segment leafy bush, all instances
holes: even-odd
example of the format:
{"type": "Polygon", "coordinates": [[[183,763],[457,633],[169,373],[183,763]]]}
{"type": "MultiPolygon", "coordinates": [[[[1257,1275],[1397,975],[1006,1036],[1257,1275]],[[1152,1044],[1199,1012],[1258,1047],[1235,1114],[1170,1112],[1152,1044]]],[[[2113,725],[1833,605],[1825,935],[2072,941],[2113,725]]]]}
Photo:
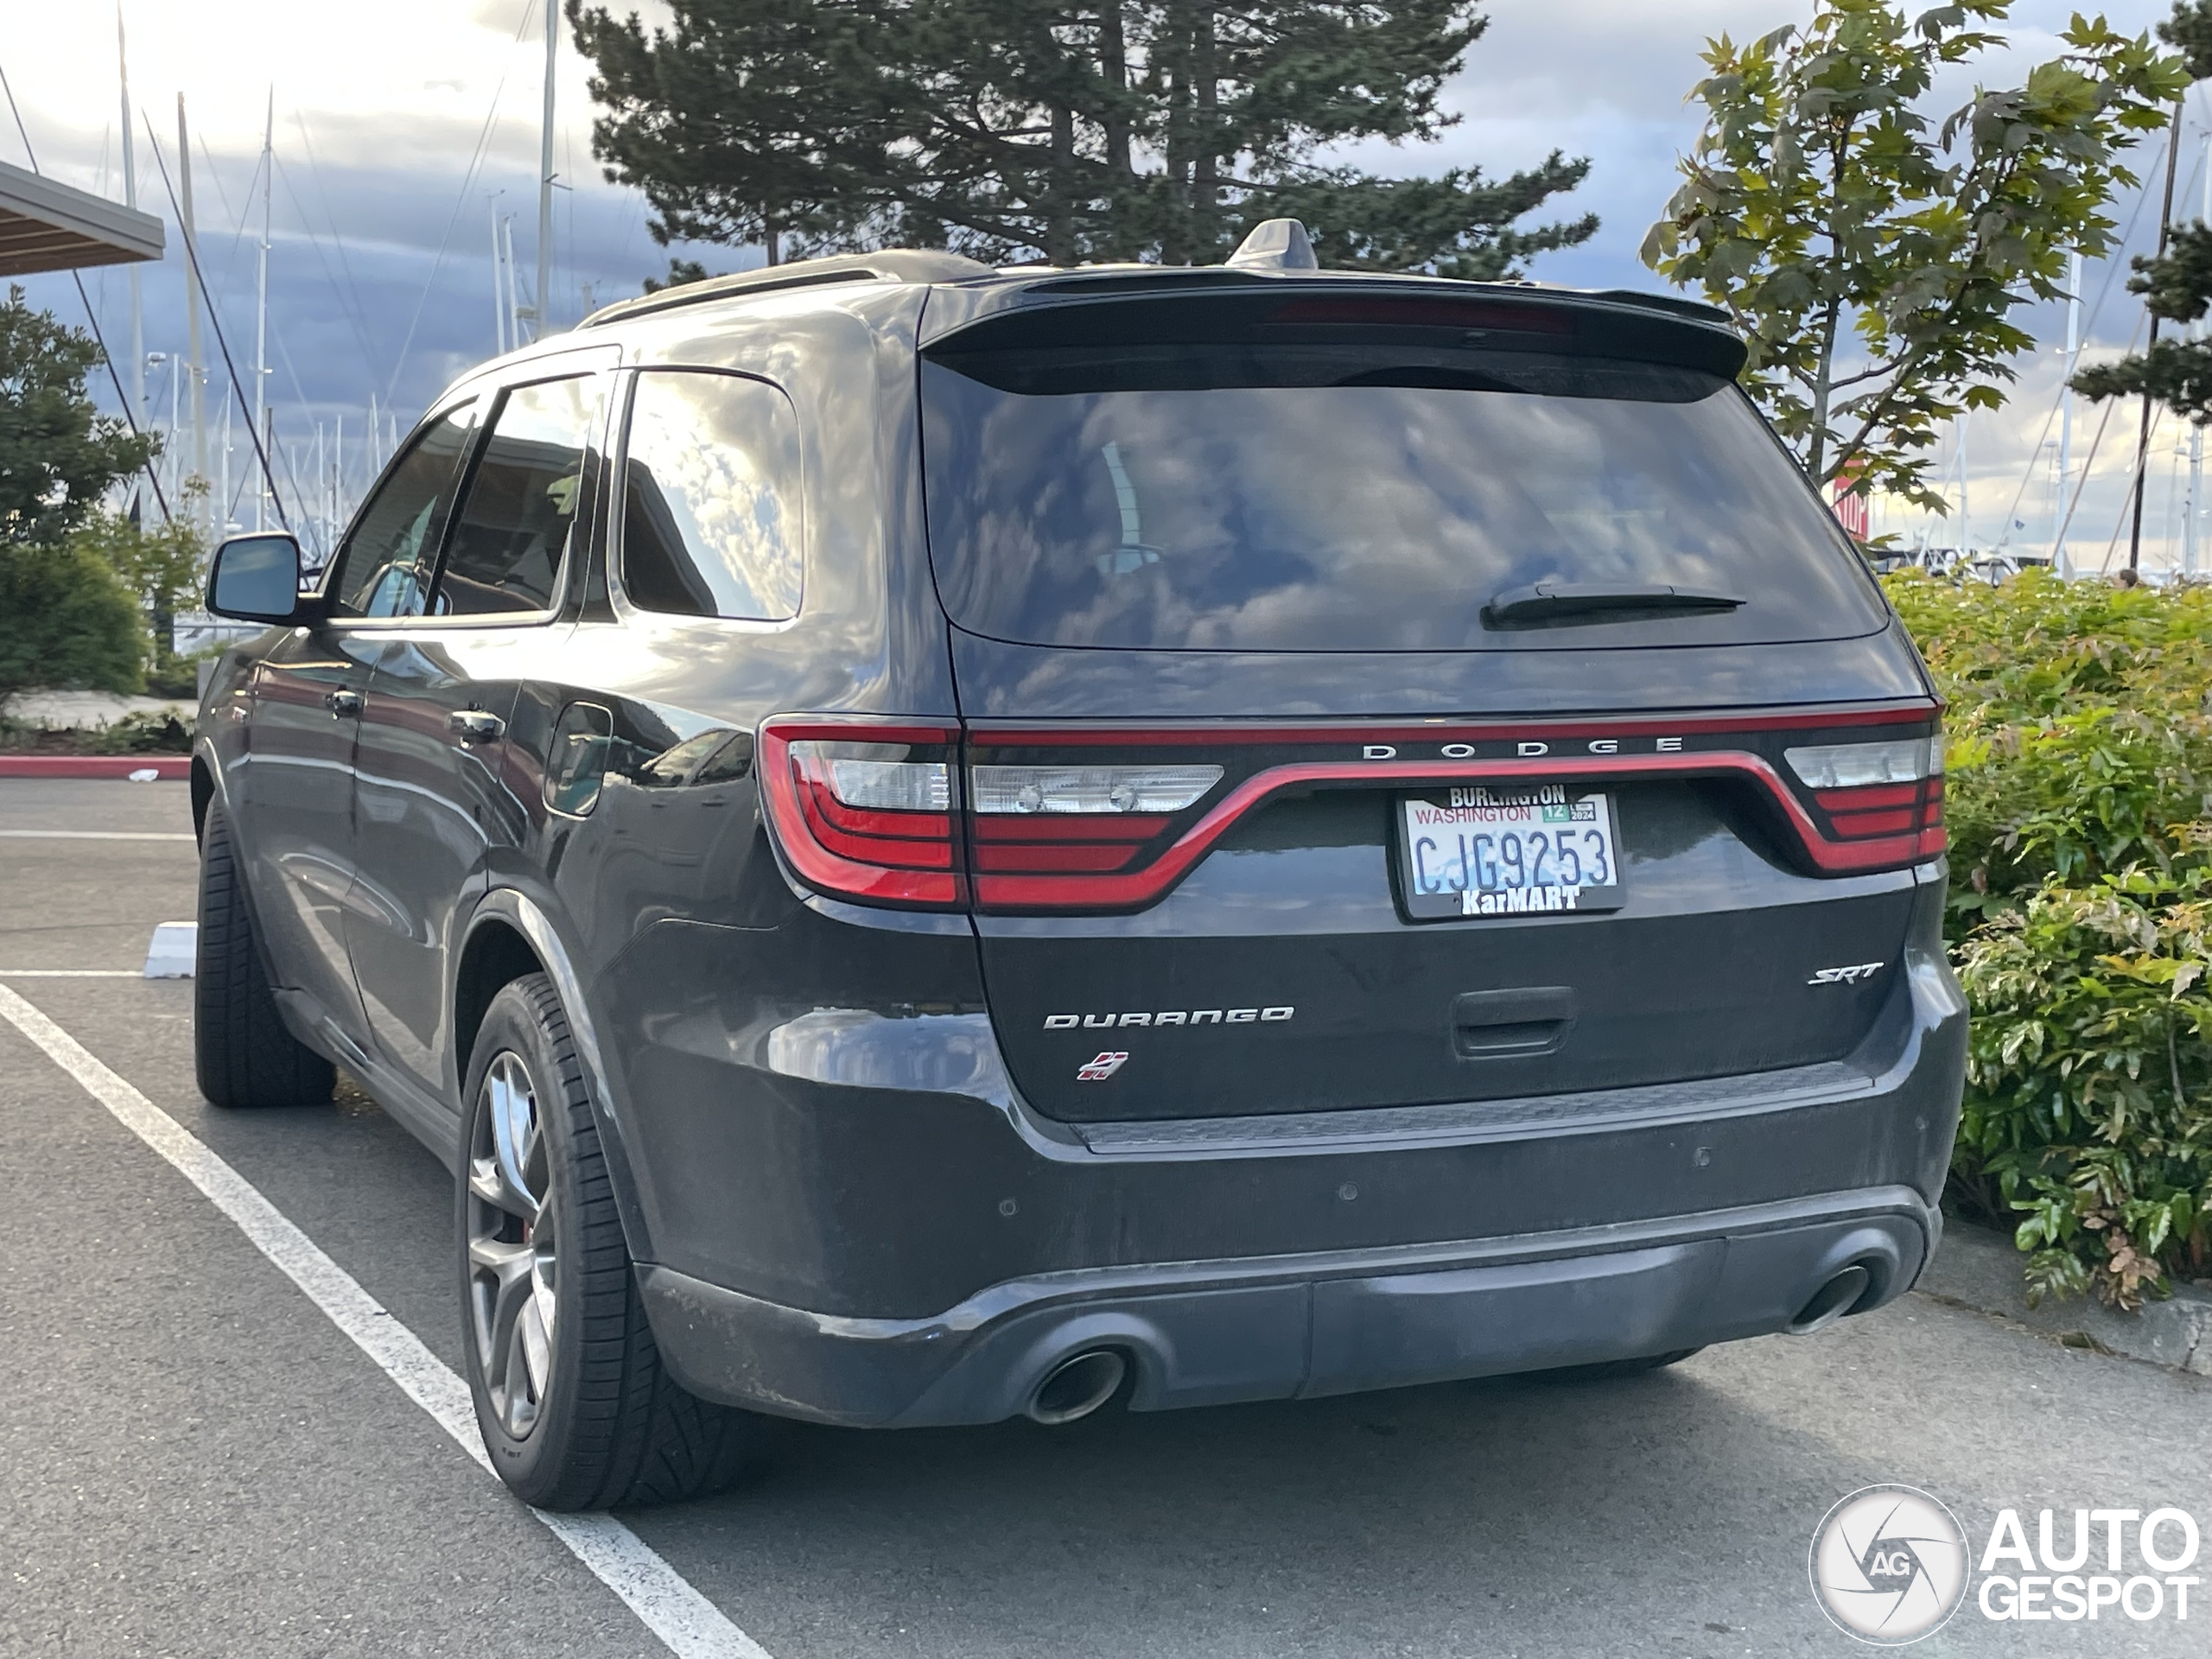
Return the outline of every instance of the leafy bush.
{"type": "Polygon", "coordinates": [[[1968,1090],[1960,1144],[1961,1167],[1993,1185],[2010,1208],[2027,1212],[2016,1237],[2030,1251],[2030,1292],[2078,1293],[2094,1281],[2108,1298],[2129,1306],[2161,1282],[2163,1265],[2202,1272],[2208,1259],[2208,1211],[2212,1206],[2212,988],[2205,980],[2208,926],[2212,926],[2212,876],[2200,868],[2179,880],[2139,871],[2077,887],[2047,884],[2024,906],[1976,930],[1960,951],[1960,978],[1973,1006],[1968,1090]]]}
{"type": "Polygon", "coordinates": [[[1953,1198],[1987,1215],[2024,1214],[2015,1236],[2030,1261],[2031,1293],[2095,1291],[2126,1306],[2164,1290],[2168,1274],[2203,1271],[2212,1243],[2212,987],[2205,982],[2212,900],[2212,588],[2128,588],[2030,572],[1995,587],[1904,571],[1886,582],[1949,703],[1950,762],[1946,802],[1952,845],[1951,946],[1974,1013],[1966,1105],[1954,1171],[1953,1198]]]}
{"type": "Polygon", "coordinates": [[[144,629],[139,602],[98,552],[73,543],[43,546],[0,542],[0,700],[14,691],[33,687],[86,687],[130,694],[141,689],[144,629]]]}

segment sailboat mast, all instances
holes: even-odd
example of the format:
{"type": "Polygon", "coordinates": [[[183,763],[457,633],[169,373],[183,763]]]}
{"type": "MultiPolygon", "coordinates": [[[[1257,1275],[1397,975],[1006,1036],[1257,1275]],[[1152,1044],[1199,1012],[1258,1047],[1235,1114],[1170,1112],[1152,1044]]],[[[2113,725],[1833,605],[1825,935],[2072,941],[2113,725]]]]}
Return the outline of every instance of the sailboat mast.
{"type": "MultiPolygon", "coordinates": [[[[142,283],[140,269],[135,262],[129,267],[130,363],[124,383],[130,393],[131,417],[140,432],[145,429],[147,419],[142,283]]],[[[119,0],[117,10],[119,85],[121,105],[122,164],[125,206],[135,210],[137,203],[130,99],[129,92],[124,19],[119,0]]]]}
{"type": "Polygon", "coordinates": [[[538,210],[534,338],[543,339],[550,331],[550,293],[552,276],[552,205],[554,180],[553,155],[556,77],[560,10],[556,0],[543,0],[545,56],[541,135],[541,171],[538,210]]]}
{"type": "MultiPolygon", "coordinates": [[[[2183,573],[2192,577],[2197,573],[2199,524],[2203,508],[2202,490],[2203,429],[2199,423],[2190,423],[2188,504],[2183,524],[2183,573]]],[[[2202,142],[2200,168],[2202,177],[2202,200],[2200,212],[2200,224],[2212,226],[2212,130],[2206,130],[2202,142]]],[[[2190,326],[2192,337],[2201,340],[2206,329],[2202,318],[2190,326]]]]}
{"type": "Polygon", "coordinates": [[[2071,574],[2065,541],[2069,514],[2070,445],[2074,406],[2073,378],[2076,369],[2079,348],[2082,257],[2077,248],[2070,255],[2067,298],[2065,361],[2061,395],[2057,498],[2054,510],[2052,569],[2063,581],[2071,574]]]}
{"type": "Polygon", "coordinates": [[[507,309],[503,274],[505,263],[501,243],[501,232],[495,192],[491,203],[492,280],[495,328],[495,355],[504,355],[509,349],[507,336],[507,309]]]}
{"type": "MultiPolygon", "coordinates": [[[[268,270],[270,248],[271,200],[273,177],[273,84],[265,107],[263,168],[263,222],[258,250],[257,285],[255,390],[253,410],[253,431],[259,434],[265,426],[265,398],[270,371],[267,359],[268,270]]],[[[254,526],[257,531],[265,531],[269,480],[264,476],[256,481],[254,526]]]]}
{"type": "MultiPolygon", "coordinates": [[[[196,220],[194,215],[188,132],[184,94],[177,94],[177,120],[181,181],[181,232],[188,248],[186,273],[188,324],[188,391],[192,432],[194,475],[206,484],[209,476],[204,390],[205,377],[201,321],[202,300],[196,256],[196,220]]],[[[210,523],[204,501],[194,513],[204,531],[210,523]]]]}

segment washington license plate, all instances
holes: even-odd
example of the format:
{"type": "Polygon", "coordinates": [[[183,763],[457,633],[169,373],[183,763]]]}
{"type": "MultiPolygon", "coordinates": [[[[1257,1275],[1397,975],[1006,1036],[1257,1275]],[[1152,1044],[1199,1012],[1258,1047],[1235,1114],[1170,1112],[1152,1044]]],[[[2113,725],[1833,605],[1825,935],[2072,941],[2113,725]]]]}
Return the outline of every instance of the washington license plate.
{"type": "Polygon", "coordinates": [[[1609,795],[1558,783],[1526,785],[1465,785],[1402,798],[1399,803],[1398,849],[1402,890],[1408,913],[1415,919],[1566,914],[1618,909],[1624,901],[1609,795]]]}

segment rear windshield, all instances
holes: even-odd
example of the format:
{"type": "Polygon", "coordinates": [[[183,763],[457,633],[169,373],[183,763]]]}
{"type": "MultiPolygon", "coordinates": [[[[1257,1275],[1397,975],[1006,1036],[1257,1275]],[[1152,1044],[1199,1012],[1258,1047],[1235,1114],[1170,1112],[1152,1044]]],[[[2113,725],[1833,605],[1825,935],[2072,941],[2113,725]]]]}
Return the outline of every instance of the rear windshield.
{"type": "Polygon", "coordinates": [[[1004,639],[1045,645],[1221,651],[1361,652],[1761,643],[1847,637],[1878,630],[1885,620],[1869,582],[1832,518],[1734,384],[1705,370],[1531,352],[1422,353],[1417,362],[1361,351],[1183,347],[1172,352],[974,353],[922,365],[927,513],[933,566],[950,616],[965,629],[1004,639]],[[1742,599],[1734,609],[1593,612],[1533,627],[1484,615],[1492,600],[1542,582],[1611,588],[1661,585],[1742,599]]]}

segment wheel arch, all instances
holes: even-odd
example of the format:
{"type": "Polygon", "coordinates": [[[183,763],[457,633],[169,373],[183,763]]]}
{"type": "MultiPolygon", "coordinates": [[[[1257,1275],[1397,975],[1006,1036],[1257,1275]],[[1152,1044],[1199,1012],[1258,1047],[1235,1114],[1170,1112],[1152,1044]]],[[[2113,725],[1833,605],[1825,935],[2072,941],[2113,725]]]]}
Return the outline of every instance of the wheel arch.
{"type": "Polygon", "coordinates": [[[653,1261],[645,1213],[598,1030],[573,960],[550,919],[529,896],[512,887],[494,887],[473,912],[455,964],[451,996],[454,1097],[466,1122],[468,1109],[464,1095],[477,1033],[492,1001],[505,985],[527,974],[543,972],[552,984],[569,1024],[581,1064],[631,1255],[639,1263],[653,1261]]]}
{"type": "Polygon", "coordinates": [[[195,842],[202,838],[207,813],[217,791],[213,769],[205,753],[195,751],[192,757],[189,770],[190,804],[195,842]]]}

